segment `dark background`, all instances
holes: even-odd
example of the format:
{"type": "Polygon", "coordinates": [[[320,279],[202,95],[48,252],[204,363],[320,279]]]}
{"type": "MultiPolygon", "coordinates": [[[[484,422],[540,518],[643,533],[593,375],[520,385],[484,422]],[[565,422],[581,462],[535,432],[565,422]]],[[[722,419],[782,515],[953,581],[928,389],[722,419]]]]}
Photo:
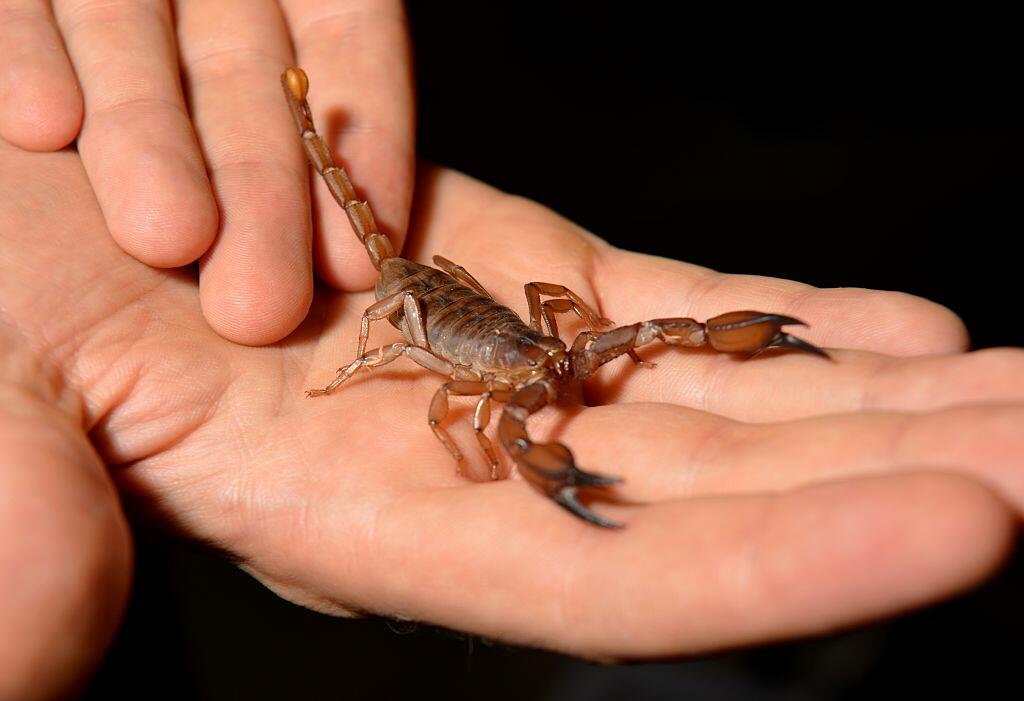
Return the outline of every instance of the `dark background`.
{"type": "MultiPolygon", "coordinates": [[[[1022,201],[1019,51],[1009,18],[980,15],[741,15],[737,8],[725,16],[665,10],[661,5],[564,1],[541,3],[414,2],[410,6],[418,72],[421,154],[513,192],[536,199],[619,245],[727,270],[792,278],[819,285],[903,290],[939,301],[964,317],[977,347],[1024,344],[1018,299],[1022,201]]],[[[632,699],[865,698],[887,693],[984,697],[1020,695],[1018,666],[1024,662],[1024,559],[1019,554],[1003,574],[979,590],[924,611],[845,634],[684,662],[608,668],[420,626],[332,619],[289,605],[225,562],[187,547],[141,537],[133,603],[120,636],[86,698],[357,698],[632,699]]]]}

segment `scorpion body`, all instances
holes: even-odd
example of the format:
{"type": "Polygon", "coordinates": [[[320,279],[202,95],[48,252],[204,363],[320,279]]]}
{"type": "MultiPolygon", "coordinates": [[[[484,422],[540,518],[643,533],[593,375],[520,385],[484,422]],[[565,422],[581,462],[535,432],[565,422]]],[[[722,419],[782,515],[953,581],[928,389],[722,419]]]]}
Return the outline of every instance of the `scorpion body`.
{"type": "MultiPolygon", "coordinates": [[[[376,291],[377,300],[408,292],[414,296],[422,309],[429,309],[432,313],[424,316],[428,347],[442,357],[457,365],[489,369],[494,372],[513,371],[519,366],[514,339],[521,336],[536,343],[544,336],[523,323],[513,311],[495,302],[490,296],[467,287],[448,273],[400,258],[392,258],[384,261],[376,291]]],[[[403,310],[388,319],[408,337],[403,310]]]]}
{"type": "Polygon", "coordinates": [[[634,349],[656,341],[683,347],[709,346],[719,351],[754,353],[770,348],[788,348],[828,357],[824,351],[781,330],[783,325],[803,323],[787,316],[753,311],[728,312],[702,323],[690,318],[655,319],[616,328],[570,289],[554,283],[532,282],[524,285],[531,319],[526,324],[514,311],[498,303],[467,270],[440,256],[434,256],[435,269],[397,256],[387,237],[378,229],[368,204],[358,198],[346,171],[337,165],[315,128],[307,100],[308,80],[302,69],[290,68],[281,76],[285,95],[309,159],[346,215],[380,275],[375,288],[376,301],[362,316],[355,360],[344,367],[327,387],[307,391],[309,397],[329,394],[363,367],[378,367],[405,356],[425,368],[450,378],[435,394],[428,411],[428,424],[461,468],[464,457],[443,426],[450,395],[478,397],[472,425],[479,444],[491,464],[491,478],[497,478],[499,461],[485,430],[490,422],[492,400],[506,403],[498,425],[499,440],[527,482],[573,514],[595,525],[612,528],[621,526],[593,512],[578,499],[581,491],[597,491],[619,482],[619,478],[592,473],[578,468],[569,449],[561,443],[536,443],[527,435],[526,419],[546,405],[568,395],[570,385],[591,375],[603,364],[624,354],[644,365],[634,349]],[[406,341],[366,351],[370,323],[384,318],[401,331],[406,341]],[[556,314],[575,312],[587,326],[569,348],[558,336],[556,314]]]}

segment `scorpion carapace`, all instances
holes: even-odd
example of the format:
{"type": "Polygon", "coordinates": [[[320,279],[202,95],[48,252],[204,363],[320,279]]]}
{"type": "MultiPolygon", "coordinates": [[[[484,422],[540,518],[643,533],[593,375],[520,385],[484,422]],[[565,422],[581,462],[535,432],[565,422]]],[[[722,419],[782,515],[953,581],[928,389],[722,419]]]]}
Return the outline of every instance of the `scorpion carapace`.
{"type": "Polygon", "coordinates": [[[433,397],[428,410],[428,424],[462,470],[463,455],[442,424],[448,413],[448,396],[479,396],[473,416],[474,433],[492,468],[492,478],[498,477],[498,458],[486,433],[493,401],[506,403],[498,424],[498,438],[526,481],[569,511],[592,524],[610,528],[621,526],[594,513],[579,500],[580,491],[599,490],[621,481],[617,477],[599,475],[578,468],[569,449],[561,443],[532,442],[525,427],[527,417],[566,394],[572,381],[585,379],[605,363],[625,354],[643,364],[634,349],[656,341],[689,348],[708,347],[725,352],[756,353],[769,348],[787,348],[828,357],[824,351],[781,330],[783,326],[803,323],[787,316],[753,311],[728,312],[702,323],[690,318],[655,319],[616,328],[569,288],[553,283],[531,282],[524,285],[531,319],[526,325],[515,312],[498,303],[468,271],[443,257],[434,256],[435,269],[398,257],[386,236],[379,231],[368,203],[360,200],[345,170],[338,166],[314,126],[308,101],[308,79],[302,69],[290,68],[282,76],[283,89],[310,161],[344,211],[380,275],[375,290],[377,300],[362,316],[355,358],[326,387],[307,391],[311,397],[329,394],[363,367],[378,367],[404,356],[427,369],[448,377],[433,397]],[[401,331],[406,341],[366,351],[370,323],[384,318],[401,331]],[[556,314],[575,312],[588,326],[568,348],[558,337],[556,314]]]}

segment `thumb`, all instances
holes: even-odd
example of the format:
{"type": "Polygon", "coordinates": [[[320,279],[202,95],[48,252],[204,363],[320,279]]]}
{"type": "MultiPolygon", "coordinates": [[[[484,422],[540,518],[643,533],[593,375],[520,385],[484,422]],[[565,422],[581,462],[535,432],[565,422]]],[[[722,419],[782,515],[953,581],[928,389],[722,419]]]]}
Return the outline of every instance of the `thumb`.
{"type": "Polygon", "coordinates": [[[131,544],[128,528],[106,469],[71,413],[58,408],[38,382],[23,381],[30,374],[16,372],[14,354],[0,342],[0,699],[46,699],[74,693],[88,679],[116,631],[129,591],[131,568],[131,544]]]}

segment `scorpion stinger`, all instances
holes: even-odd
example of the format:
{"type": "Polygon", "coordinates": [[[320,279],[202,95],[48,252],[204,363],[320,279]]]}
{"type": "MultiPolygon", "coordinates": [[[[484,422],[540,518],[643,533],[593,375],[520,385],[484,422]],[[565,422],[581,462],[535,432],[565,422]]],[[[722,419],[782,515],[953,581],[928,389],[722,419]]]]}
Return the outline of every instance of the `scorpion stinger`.
{"type": "Polygon", "coordinates": [[[327,386],[307,391],[310,397],[328,395],[359,371],[406,358],[449,379],[435,394],[427,414],[428,425],[456,462],[458,472],[465,457],[442,424],[448,416],[448,396],[479,396],[472,421],[476,440],[491,466],[491,478],[499,478],[499,461],[485,432],[489,424],[492,401],[507,402],[498,425],[499,440],[528,483],[574,515],[600,527],[615,528],[621,525],[591,512],[580,500],[581,494],[595,494],[619,482],[620,478],[590,473],[577,467],[570,449],[560,443],[533,443],[526,433],[526,418],[558,398],[570,396],[575,381],[587,378],[603,364],[623,354],[642,366],[654,367],[640,359],[634,349],[655,341],[682,347],[709,347],[720,352],[756,354],[770,348],[786,348],[828,357],[824,350],[782,331],[783,326],[803,323],[791,317],[755,311],[726,312],[703,323],[687,318],[657,319],[606,330],[613,324],[571,289],[556,283],[531,282],[524,285],[531,319],[527,325],[516,313],[498,303],[465,268],[441,256],[434,256],[435,269],[397,256],[387,237],[378,229],[368,204],[360,200],[345,170],[338,165],[316,131],[307,99],[309,82],[302,69],[290,68],[282,76],[284,93],[308,157],[348,219],[380,276],[375,288],[376,302],[364,311],[358,335],[356,356],[327,386]],[[407,339],[366,352],[370,323],[385,319],[407,339]],[[572,312],[581,318],[587,326],[568,350],[558,335],[556,315],[572,312]]]}
{"type": "Polygon", "coordinates": [[[305,72],[297,68],[289,68],[282,75],[281,80],[286,98],[310,162],[324,181],[333,197],[345,212],[356,235],[364,245],[374,267],[380,271],[382,260],[396,256],[390,242],[378,229],[371,210],[367,203],[358,199],[354,188],[345,170],[336,164],[329,149],[317,132],[312,117],[311,110],[306,99],[309,83],[305,72]]]}

